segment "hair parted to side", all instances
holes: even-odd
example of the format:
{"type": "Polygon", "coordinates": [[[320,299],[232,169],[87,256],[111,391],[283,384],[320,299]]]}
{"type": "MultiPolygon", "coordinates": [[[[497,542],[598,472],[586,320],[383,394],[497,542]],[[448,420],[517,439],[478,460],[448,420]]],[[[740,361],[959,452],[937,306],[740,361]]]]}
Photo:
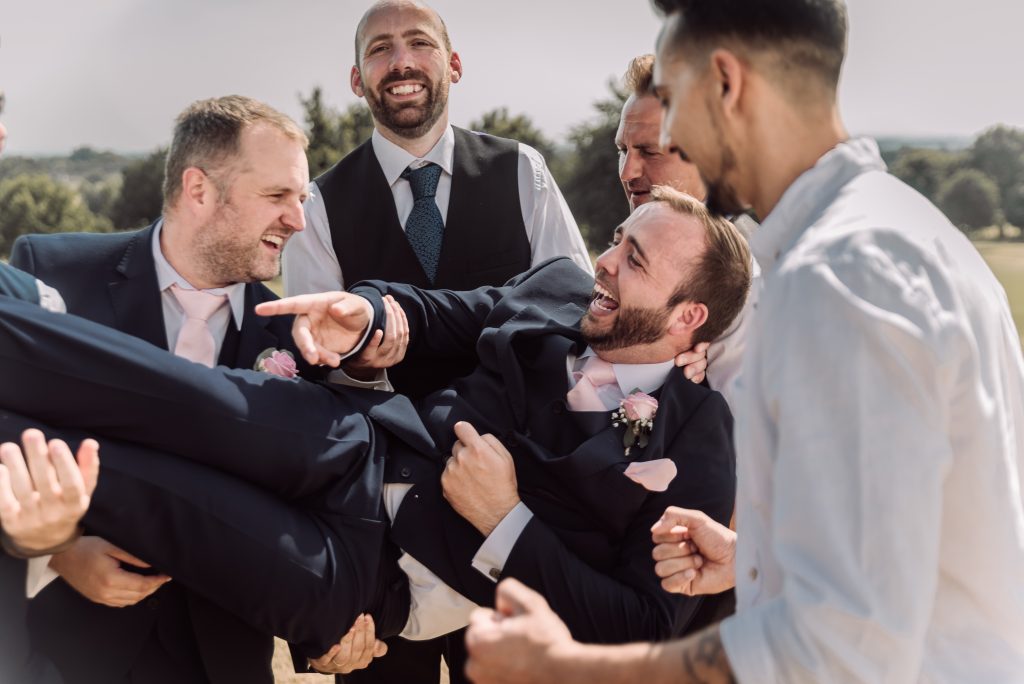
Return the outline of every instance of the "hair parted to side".
{"type": "Polygon", "coordinates": [[[664,37],[676,49],[694,51],[711,49],[726,41],[734,41],[752,49],[776,51],[779,55],[782,69],[816,73],[825,86],[834,92],[838,84],[847,44],[848,16],[844,0],[653,0],[655,7],[666,15],[679,14],[674,33],[664,37]]]}
{"type": "Polygon", "coordinates": [[[654,55],[650,54],[645,54],[632,59],[623,77],[623,86],[627,94],[631,94],[639,98],[652,94],[654,55]]]}
{"type": "Polygon", "coordinates": [[[699,259],[691,276],[682,280],[668,302],[669,309],[685,301],[704,303],[708,310],[707,321],[695,332],[693,343],[713,341],[725,332],[742,309],[747,297],[751,280],[751,254],[746,240],[735,226],[726,219],[712,215],[701,200],[667,186],[652,186],[651,191],[651,202],[663,202],[677,212],[696,218],[705,229],[705,252],[699,259]]]}
{"type": "MultiPolygon", "coordinates": [[[[308,146],[308,138],[301,128],[289,117],[260,101],[239,95],[233,95],[193,102],[177,117],[172,142],[166,159],[163,189],[164,213],[168,211],[182,190],[182,175],[187,168],[196,167],[211,175],[238,154],[242,132],[251,126],[262,123],[274,127],[288,138],[301,143],[304,149],[308,146]]],[[[213,178],[222,192],[227,185],[223,178],[213,178]]]]}

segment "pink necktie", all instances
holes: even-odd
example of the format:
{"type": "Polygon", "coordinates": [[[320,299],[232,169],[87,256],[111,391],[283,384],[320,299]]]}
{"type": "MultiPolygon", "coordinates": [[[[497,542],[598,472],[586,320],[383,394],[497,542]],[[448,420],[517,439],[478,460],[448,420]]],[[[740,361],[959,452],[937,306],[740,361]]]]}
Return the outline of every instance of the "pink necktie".
{"type": "Polygon", "coordinates": [[[604,411],[609,410],[599,395],[599,388],[605,388],[605,393],[618,390],[617,381],[612,364],[593,355],[588,357],[581,370],[573,373],[576,384],[566,395],[567,403],[571,411],[604,411]]]}
{"type": "Polygon", "coordinates": [[[174,351],[176,355],[213,368],[215,362],[215,342],[207,323],[208,319],[227,301],[227,295],[217,295],[199,290],[187,290],[172,284],[171,290],[183,309],[186,317],[180,330],[174,351]]]}

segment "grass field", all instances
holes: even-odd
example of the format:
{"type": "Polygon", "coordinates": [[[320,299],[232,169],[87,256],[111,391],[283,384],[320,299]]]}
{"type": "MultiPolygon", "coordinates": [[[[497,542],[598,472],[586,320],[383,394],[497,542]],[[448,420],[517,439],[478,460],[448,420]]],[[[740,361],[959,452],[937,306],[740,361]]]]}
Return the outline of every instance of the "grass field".
{"type": "Polygon", "coordinates": [[[1024,339],[1024,242],[1003,243],[993,242],[975,242],[976,246],[1006,290],[1015,322],[1020,335],[1024,339]]]}

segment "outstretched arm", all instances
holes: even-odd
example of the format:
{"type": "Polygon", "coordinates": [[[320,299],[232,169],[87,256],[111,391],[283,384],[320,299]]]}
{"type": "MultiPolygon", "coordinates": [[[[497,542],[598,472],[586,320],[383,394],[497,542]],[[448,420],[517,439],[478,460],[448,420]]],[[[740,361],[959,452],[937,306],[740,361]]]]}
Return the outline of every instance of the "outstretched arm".
{"type": "Polygon", "coordinates": [[[494,610],[479,609],[473,613],[466,639],[469,657],[465,673],[477,684],[620,684],[642,681],[648,684],[724,684],[735,681],[715,625],[683,640],[659,644],[640,643],[621,646],[584,645],[574,641],[565,626],[540,595],[514,580],[505,580],[498,586],[494,610]]]}

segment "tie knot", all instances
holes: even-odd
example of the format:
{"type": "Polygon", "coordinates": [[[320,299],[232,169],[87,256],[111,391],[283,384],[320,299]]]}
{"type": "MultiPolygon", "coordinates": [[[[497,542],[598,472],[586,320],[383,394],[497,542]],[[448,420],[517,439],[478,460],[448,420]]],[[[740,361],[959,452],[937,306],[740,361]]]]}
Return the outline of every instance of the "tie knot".
{"type": "Polygon", "coordinates": [[[214,294],[200,290],[192,290],[181,288],[176,285],[172,285],[171,290],[177,300],[181,305],[186,317],[206,321],[227,301],[227,294],[214,294]]]}
{"type": "Polygon", "coordinates": [[[417,169],[409,167],[402,172],[401,177],[407,180],[410,184],[413,193],[414,201],[429,197],[434,197],[442,169],[437,164],[429,163],[417,169]]]}
{"type": "Polygon", "coordinates": [[[607,385],[617,384],[617,379],[612,364],[599,358],[595,354],[587,358],[579,372],[581,376],[586,378],[595,388],[607,385]]]}

